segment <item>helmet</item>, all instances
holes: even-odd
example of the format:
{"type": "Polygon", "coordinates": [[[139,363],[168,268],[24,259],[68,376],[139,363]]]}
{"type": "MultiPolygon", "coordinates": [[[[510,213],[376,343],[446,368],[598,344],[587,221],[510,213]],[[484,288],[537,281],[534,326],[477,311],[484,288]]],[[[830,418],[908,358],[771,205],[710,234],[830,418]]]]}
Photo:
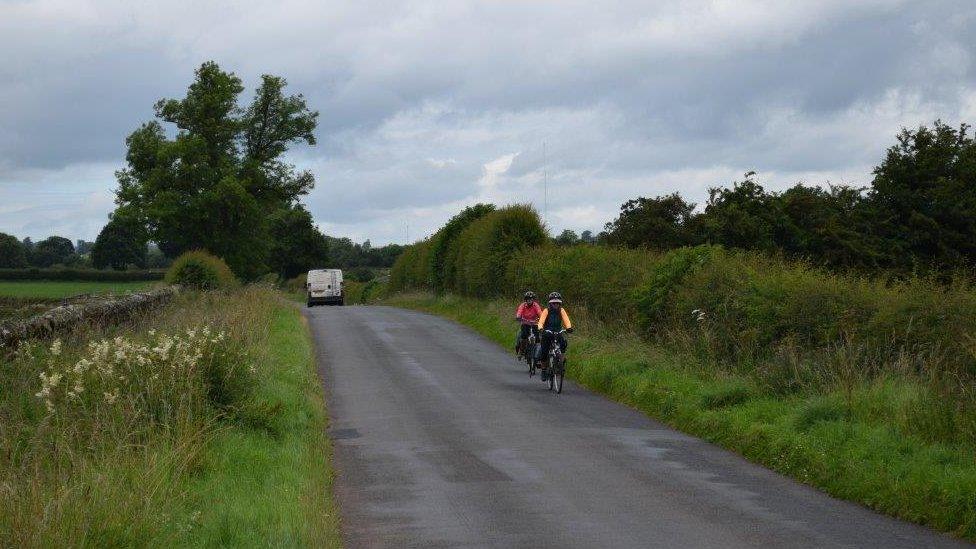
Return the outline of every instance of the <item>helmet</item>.
{"type": "Polygon", "coordinates": [[[534,292],[530,291],[526,291],[523,297],[525,301],[537,299],[536,298],[536,294],[534,292]]]}
{"type": "Polygon", "coordinates": [[[549,294],[548,298],[548,302],[551,303],[555,302],[562,303],[562,297],[560,293],[558,292],[553,292],[549,294]]]}

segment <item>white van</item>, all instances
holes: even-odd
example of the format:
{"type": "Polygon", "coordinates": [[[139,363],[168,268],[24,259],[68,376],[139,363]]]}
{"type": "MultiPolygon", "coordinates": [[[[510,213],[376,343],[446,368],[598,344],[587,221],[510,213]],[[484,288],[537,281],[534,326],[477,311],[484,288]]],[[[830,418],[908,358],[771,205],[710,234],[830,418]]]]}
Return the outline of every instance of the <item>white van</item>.
{"type": "Polygon", "coordinates": [[[337,269],[317,269],[308,271],[306,284],[307,294],[307,306],[311,306],[322,303],[327,304],[331,304],[344,305],[343,282],[343,274],[341,270],[337,269]]]}

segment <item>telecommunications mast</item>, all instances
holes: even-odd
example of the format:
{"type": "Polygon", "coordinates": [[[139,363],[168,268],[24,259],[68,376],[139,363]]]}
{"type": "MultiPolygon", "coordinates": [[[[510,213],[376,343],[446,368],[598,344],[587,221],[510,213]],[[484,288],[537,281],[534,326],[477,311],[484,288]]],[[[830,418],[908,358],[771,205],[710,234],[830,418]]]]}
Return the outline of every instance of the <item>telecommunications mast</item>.
{"type": "Polygon", "coordinates": [[[544,182],[544,198],[543,221],[545,224],[548,219],[548,182],[547,159],[547,145],[546,141],[543,141],[543,160],[544,182]]]}

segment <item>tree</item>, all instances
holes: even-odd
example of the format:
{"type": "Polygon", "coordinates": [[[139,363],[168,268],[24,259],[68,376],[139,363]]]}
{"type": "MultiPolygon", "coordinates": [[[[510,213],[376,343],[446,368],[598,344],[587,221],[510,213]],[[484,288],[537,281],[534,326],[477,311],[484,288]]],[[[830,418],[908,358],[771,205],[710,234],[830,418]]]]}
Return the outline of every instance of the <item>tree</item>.
{"type": "Polygon", "coordinates": [[[652,198],[640,197],[626,202],[620,207],[621,212],[616,220],[606,224],[602,238],[607,244],[633,247],[648,247],[654,249],[668,249],[694,243],[694,238],[689,232],[688,227],[695,205],[684,201],[677,192],[669,195],[652,198]]]}
{"type": "Polygon", "coordinates": [[[33,264],[39,267],[49,267],[56,264],[68,264],[74,255],[75,251],[73,244],[69,239],[59,236],[52,236],[34,245],[33,264]]]}
{"type": "Polygon", "coordinates": [[[554,239],[555,243],[558,245],[565,246],[577,244],[580,242],[580,237],[573,231],[569,229],[565,229],[561,234],[554,239]]]}
{"type": "Polygon", "coordinates": [[[22,268],[27,266],[27,254],[26,247],[16,237],[4,233],[0,233],[0,268],[22,268]]]}
{"type": "Polygon", "coordinates": [[[721,244],[729,247],[770,251],[776,249],[774,229],[782,220],[774,195],[767,193],[763,187],[753,180],[754,172],[747,172],[743,181],[734,183],[732,188],[713,188],[709,190],[709,199],[703,213],[695,218],[692,231],[706,242],[721,244]]]}
{"type": "Polygon", "coordinates": [[[584,230],[580,235],[580,242],[588,244],[593,244],[597,242],[597,239],[590,230],[584,230]]]}
{"type": "Polygon", "coordinates": [[[837,268],[853,268],[875,267],[880,263],[879,251],[881,247],[877,239],[872,237],[868,220],[864,214],[863,189],[844,186],[810,187],[798,184],[781,194],[772,196],[777,205],[773,209],[780,212],[781,216],[773,229],[775,245],[786,254],[837,268]]]}
{"type": "Polygon", "coordinates": [[[976,143],[968,134],[969,126],[961,125],[957,130],[937,120],[932,128],[922,126],[912,131],[905,129],[899,134],[896,145],[889,148],[883,161],[876,167],[867,202],[873,229],[884,242],[890,266],[901,269],[946,270],[973,265],[976,260],[976,143]]]}
{"type": "Polygon", "coordinates": [[[277,211],[291,209],[315,184],[310,172],[297,172],[293,166],[279,160],[291,144],[302,142],[315,145],[314,131],[319,113],[309,110],[302,95],[284,96],[285,79],[265,74],[251,104],[243,110],[237,102],[243,87],[237,75],[222,71],[215,62],[204,63],[196,72],[196,77],[183,99],[165,99],[155,103],[156,120],[144,124],[127,138],[127,167],[117,173],[116,203],[136,217],[147,228],[147,235],[170,258],[190,249],[205,249],[221,257],[243,278],[252,278],[265,271],[272,248],[270,219],[277,211]],[[169,139],[160,122],[176,125],[176,137],[169,139]]]}
{"type": "Polygon", "coordinates": [[[329,246],[326,237],[314,226],[311,214],[300,204],[277,212],[271,217],[271,260],[269,267],[283,278],[288,279],[314,268],[321,268],[329,266],[329,246]]]}
{"type": "Polygon", "coordinates": [[[147,259],[147,246],[145,230],[137,219],[116,212],[101,231],[92,247],[92,264],[97,268],[102,269],[109,267],[118,270],[123,270],[130,264],[142,268],[146,267],[147,259]]]}

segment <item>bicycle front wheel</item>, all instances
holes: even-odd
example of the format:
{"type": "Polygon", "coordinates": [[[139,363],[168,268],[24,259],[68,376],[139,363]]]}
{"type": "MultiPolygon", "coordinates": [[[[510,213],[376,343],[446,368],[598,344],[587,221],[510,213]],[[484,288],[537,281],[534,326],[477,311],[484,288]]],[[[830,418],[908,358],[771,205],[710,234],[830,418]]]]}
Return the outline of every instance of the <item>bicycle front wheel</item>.
{"type": "Polygon", "coordinates": [[[562,394],[565,369],[565,359],[561,359],[558,366],[555,369],[551,378],[551,388],[558,394],[562,394]]]}

